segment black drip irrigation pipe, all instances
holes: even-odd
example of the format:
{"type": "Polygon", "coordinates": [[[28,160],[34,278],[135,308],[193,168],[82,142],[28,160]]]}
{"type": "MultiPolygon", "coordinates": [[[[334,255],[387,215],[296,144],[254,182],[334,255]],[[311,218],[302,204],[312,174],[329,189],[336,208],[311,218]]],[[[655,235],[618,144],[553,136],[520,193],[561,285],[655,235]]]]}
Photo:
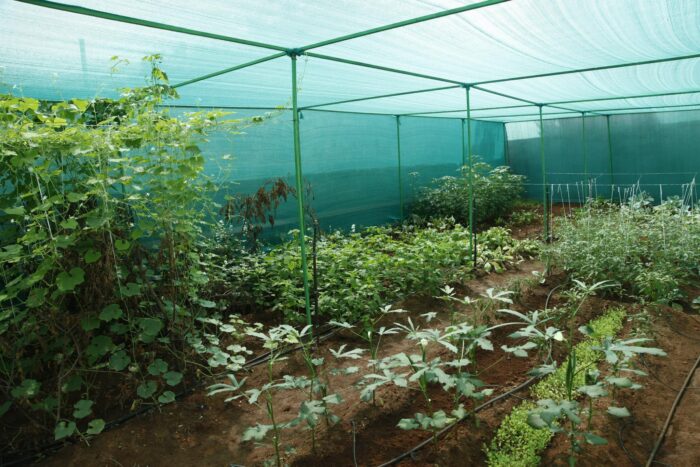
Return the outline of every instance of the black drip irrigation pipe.
{"type": "MultiPolygon", "coordinates": [[[[9,467],[29,464],[39,458],[56,452],[62,448],[69,445],[75,444],[80,438],[73,438],[68,440],[53,442],[27,452],[22,452],[0,453],[0,466],[5,467],[9,467]]],[[[154,410],[160,406],[154,405],[147,405],[107,423],[102,432],[105,432],[115,428],[132,419],[146,414],[154,410]]],[[[251,359],[243,365],[242,369],[248,371],[270,360],[271,352],[268,351],[251,359]]],[[[208,381],[200,381],[200,382],[180,392],[175,395],[175,400],[179,400],[191,394],[196,390],[202,388],[208,381]]],[[[334,327],[313,337],[318,343],[328,339],[345,328],[334,327]]],[[[289,346],[281,351],[279,355],[285,355],[296,351],[302,348],[301,344],[296,346],[289,346]]]]}
{"type": "Polygon", "coordinates": [[[639,462],[629,451],[626,447],[623,438],[623,434],[625,429],[633,424],[634,420],[630,418],[625,421],[620,427],[618,431],[618,444],[623,451],[630,462],[636,467],[641,466],[639,462]]]}
{"type": "Polygon", "coordinates": [[[382,464],[377,467],[387,467],[395,464],[408,457],[412,457],[416,452],[432,442],[439,437],[447,433],[463,421],[469,418],[469,415],[475,414],[487,408],[501,400],[509,397],[533,384],[537,380],[541,377],[536,376],[531,378],[512,389],[495,397],[473,409],[469,414],[444,428],[435,434],[435,436],[428,438],[407,451],[382,464]]]}
{"type": "Polygon", "coordinates": [[[657,454],[664,441],[666,434],[680,402],[696,370],[700,364],[700,355],[699,355],[690,371],[687,375],[682,387],[678,393],[668,414],[659,437],[657,439],[653,449],[648,458],[646,463],[646,467],[650,467],[655,461],[656,454],[657,454]]]}

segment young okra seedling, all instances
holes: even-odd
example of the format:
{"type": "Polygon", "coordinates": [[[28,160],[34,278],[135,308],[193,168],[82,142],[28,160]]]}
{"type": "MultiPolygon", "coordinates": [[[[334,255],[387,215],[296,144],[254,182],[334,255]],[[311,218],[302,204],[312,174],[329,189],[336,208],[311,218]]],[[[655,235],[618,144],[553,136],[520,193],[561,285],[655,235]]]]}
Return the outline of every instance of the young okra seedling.
{"type": "MultiPolygon", "coordinates": [[[[492,392],[488,389],[480,391],[478,390],[484,384],[465,370],[470,361],[464,357],[470,347],[474,347],[479,340],[484,347],[491,343],[481,333],[473,334],[474,329],[471,325],[451,326],[443,332],[437,329],[422,329],[414,324],[409,317],[406,324],[396,324],[406,335],[407,339],[415,341],[421,353],[409,355],[401,353],[389,357],[381,362],[387,367],[408,369],[408,373],[402,374],[399,384],[410,389],[411,383],[415,383],[426,401],[428,413],[416,413],[413,417],[400,420],[397,426],[403,429],[420,429],[430,431],[435,441],[438,431],[454,421],[465,417],[467,413],[461,401],[465,398],[481,399],[492,392]],[[433,403],[429,390],[432,384],[439,386],[452,397],[453,407],[449,414],[443,410],[433,410],[433,403]],[[446,362],[439,357],[432,358],[428,357],[428,348],[430,344],[441,346],[449,351],[453,359],[446,362]],[[459,346],[454,344],[455,339],[459,346]]],[[[386,382],[397,382],[384,380],[386,382]]]]}
{"type": "Polygon", "coordinates": [[[243,441],[263,441],[270,432],[272,436],[272,445],[275,455],[275,463],[278,467],[283,464],[280,450],[282,430],[295,427],[304,422],[311,430],[313,447],[315,444],[315,436],[320,416],[328,416],[328,404],[337,404],[341,400],[336,394],[328,395],[324,394],[316,399],[314,390],[319,391],[322,385],[315,367],[322,364],[311,356],[307,347],[312,339],[303,339],[310,331],[306,328],[299,332],[290,326],[282,325],[270,329],[267,334],[250,329],[245,333],[262,341],[264,348],[269,350],[267,365],[267,382],[260,387],[244,390],[245,378],[239,381],[233,373],[228,376],[229,383],[219,383],[209,386],[209,395],[224,393],[233,393],[234,395],[226,399],[227,402],[243,397],[251,404],[264,409],[269,423],[265,424],[258,423],[243,432],[243,441]],[[284,351],[283,344],[301,345],[304,361],[311,365],[309,371],[312,377],[302,376],[284,375],[280,378],[275,377],[274,370],[276,364],[286,359],[283,355],[284,351]],[[275,411],[275,397],[280,391],[300,390],[308,397],[301,404],[296,418],[282,422],[275,411]]]}
{"type": "Polygon", "coordinates": [[[381,308],[376,315],[366,315],[361,320],[362,327],[359,330],[353,325],[346,322],[342,322],[331,320],[330,324],[346,329],[357,337],[366,342],[369,350],[372,361],[376,362],[378,357],[381,341],[384,336],[397,334],[399,330],[395,327],[389,328],[382,326],[377,328],[378,323],[389,314],[406,313],[408,310],[398,309],[392,309],[392,305],[388,305],[381,308]]]}
{"type": "MultiPolygon", "coordinates": [[[[269,424],[258,423],[254,426],[247,428],[242,437],[243,441],[262,441],[271,433],[276,465],[279,467],[283,464],[280,450],[282,430],[296,426],[302,420],[298,418],[284,422],[280,421],[275,411],[274,397],[280,390],[299,389],[303,390],[311,386],[311,381],[306,377],[297,377],[286,375],[281,378],[275,378],[274,368],[277,363],[284,360],[282,344],[287,343],[293,343],[295,336],[289,337],[289,326],[279,326],[270,329],[267,334],[250,329],[245,333],[262,341],[263,347],[269,351],[266,368],[267,382],[260,387],[246,390],[243,389],[245,378],[239,381],[233,373],[227,376],[229,383],[219,383],[209,386],[209,395],[232,393],[235,394],[225,400],[230,401],[245,397],[249,404],[264,408],[269,424]],[[264,402],[260,402],[261,395],[264,402]]],[[[305,416],[310,415],[305,412],[305,416]]]]}
{"type": "Polygon", "coordinates": [[[525,343],[514,347],[510,347],[504,344],[501,348],[506,352],[512,353],[517,357],[521,357],[526,358],[528,355],[527,351],[535,348],[539,349],[540,356],[545,355],[550,355],[554,342],[561,342],[565,339],[563,332],[556,328],[551,326],[545,326],[545,324],[552,320],[552,317],[546,317],[546,312],[541,312],[538,310],[525,314],[517,311],[505,309],[502,309],[498,312],[518,318],[519,321],[504,323],[493,327],[495,328],[504,326],[519,325],[523,324],[525,325],[508,336],[511,338],[518,339],[528,339],[525,343]]]}
{"type": "MultiPolygon", "coordinates": [[[[468,307],[471,311],[470,322],[475,325],[486,325],[491,321],[493,313],[500,304],[513,305],[513,300],[509,297],[514,293],[510,291],[498,291],[494,288],[489,288],[477,298],[472,298],[466,295],[462,300],[454,296],[454,289],[448,286],[446,286],[442,289],[445,295],[438,297],[444,300],[456,302],[468,307]]],[[[455,311],[451,311],[451,324],[455,324],[455,311]]],[[[454,306],[451,310],[455,310],[454,306]]]]}

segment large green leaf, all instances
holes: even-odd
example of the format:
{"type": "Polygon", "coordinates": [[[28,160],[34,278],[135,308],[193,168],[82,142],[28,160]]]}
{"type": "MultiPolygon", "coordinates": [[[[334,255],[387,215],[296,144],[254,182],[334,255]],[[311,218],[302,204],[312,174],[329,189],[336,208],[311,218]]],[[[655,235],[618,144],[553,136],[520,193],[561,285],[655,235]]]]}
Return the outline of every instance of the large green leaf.
{"type": "Polygon", "coordinates": [[[102,255],[101,252],[91,248],[86,252],[84,256],[84,260],[86,264],[91,264],[96,262],[100,259],[102,255]]]}
{"type": "Polygon", "coordinates": [[[168,371],[168,365],[163,359],[157,359],[149,365],[147,369],[148,373],[154,376],[158,376],[168,371]]]}
{"type": "Polygon", "coordinates": [[[262,441],[265,437],[268,432],[273,429],[273,425],[265,425],[257,424],[253,427],[250,427],[245,430],[242,437],[242,441],[249,441],[251,440],[262,441]]]}
{"type": "Polygon", "coordinates": [[[110,358],[109,363],[111,368],[117,371],[121,371],[127,367],[131,361],[131,359],[125,350],[120,350],[112,354],[110,358]]]}
{"type": "Polygon", "coordinates": [[[71,421],[67,422],[65,421],[61,421],[56,425],[54,433],[54,439],[57,441],[63,439],[72,435],[76,430],[76,426],[75,422],[71,421]]]}
{"type": "Polygon", "coordinates": [[[104,419],[94,419],[89,422],[88,427],[86,434],[91,435],[96,435],[101,433],[104,429],[106,425],[104,419]]]}
{"type": "Polygon", "coordinates": [[[181,381],[183,377],[182,373],[174,371],[170,371],[164,374],[164,378],[166,382],[169,386],[174,386],[178,385],[181,381]]]}
{"type": "Polygon", "coordinates": [[[95,403],[91,400],[87,400],[83,399],[75,403],[74,406],[75,409],[73,413],[73,417],[77,419],[81,419],[86,417],[92,413],[92,407],[95,403]]]}
{"type": "Polygon", "coordinates": [[[11,395],[15,398],[29,398],[33,397],[38,394],[41,384],[41,383],[33,379],[25,379],[22,383],[11,390],[11,395]]]}
{"type": "Polygon", "coordinates": [[[172,402],[175,401],[175,394],[171,391],[164,391],[158,398],[158,402],[162,404],[167,404],[172,402]]]}
{"type": "Polygon", "coordinates": [[[157,382],[149,380],[144,382],[137,387],[137,395],[144,399],[150,398],[154,394],[157,389],[157,382]]]}
{"type": "Polygon", "coordinates": [[[123,315],[121,308],[116,304],[110,304],[103,309],[99,315],[99,319],[103,321],[110,321],[118,319],[123,315]]]}
{"type": "Polygon", "coordinates": [[[77,285],[84,283],[85,272],[82,268],[74,267],[68,272],[64,271],[58,274],[56,278],[56,284],[59,290],[63,292],[73,291],[77,285]]]}

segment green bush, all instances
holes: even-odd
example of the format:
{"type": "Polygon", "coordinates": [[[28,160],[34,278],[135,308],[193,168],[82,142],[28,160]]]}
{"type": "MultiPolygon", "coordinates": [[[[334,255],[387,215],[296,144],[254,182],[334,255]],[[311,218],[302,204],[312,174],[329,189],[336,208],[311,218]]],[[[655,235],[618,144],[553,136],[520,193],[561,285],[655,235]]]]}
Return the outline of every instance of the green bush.
{"type": "Polygon", "coordinates": [[[432,186],[422,189],[419,193],[417,199],[410,208],[412,215],[420,219],[429,220],[439,218],[454,218],[456,222],[465,225],[469,225],[469,198],[472,191],[474,196],[474,220],[477,225],[482,225],[500,218],[505,218],[523,192],[524,176],[511,174],[507,166],[501,166],[494,168],[485,163],[474,163],[471,175],[468,166],[464,166],[460,177],[445,176],[434,180],[432,186]],[[472,188],[470,191],[470,174],[472,179],[472,188]]]}

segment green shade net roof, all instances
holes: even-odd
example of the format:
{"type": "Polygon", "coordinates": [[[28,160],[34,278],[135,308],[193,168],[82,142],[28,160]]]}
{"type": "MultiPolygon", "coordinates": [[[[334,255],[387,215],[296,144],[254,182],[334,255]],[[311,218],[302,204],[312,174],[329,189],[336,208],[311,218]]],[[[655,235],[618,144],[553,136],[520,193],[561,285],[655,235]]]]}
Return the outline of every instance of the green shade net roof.
{"type": "MultiPolygon", "coordinates": [[[[583,111],[610,114],[633,111],[653,111],[700,104],[700,5],[697,0],[522,0],[481,2],[448,0],[283,0],[255,2],[248,0],[170,0],[72,1],[72,5],[159,23],[270,44],[266,48],[156,29],[10,0],[0,0],[0,84],[16,93],[50,99],[112,95],[117,88],[141,85],[148,68],[141,57],[159,52],[173,84],[263,58],[287,48],[304,48],[314,43],[471,4],[482,7],[307,50],[311,56],[299,57],[301,107],[468,83],[481,85],[471,93],[472,118],[507,122],[533,118],[536,106],[516,107],[534,103],[561,103],[544,109],[544,118],[560,118],[583,111]],[[327,60],[313,55],[318,54],[430,76],[434,79],[327,60]],[[130,61],[111,71],[113,55],[130,61]],[[641,62],[654,62],[615,68],[603,68],[641,62]],[[548,76],[511,80],[541,74],[548,76]],[[604,67],[586,72],[571,71],[604,67]]],[[[199,106],[275,107],[290,105],[290,69],[288,56],[181,87],[179,104],[199,106]]],[[[458,88],[317,107],[326,110],[394,114],[424,114],[438,117],[465,118],[465,90],[458,88]]]]}

